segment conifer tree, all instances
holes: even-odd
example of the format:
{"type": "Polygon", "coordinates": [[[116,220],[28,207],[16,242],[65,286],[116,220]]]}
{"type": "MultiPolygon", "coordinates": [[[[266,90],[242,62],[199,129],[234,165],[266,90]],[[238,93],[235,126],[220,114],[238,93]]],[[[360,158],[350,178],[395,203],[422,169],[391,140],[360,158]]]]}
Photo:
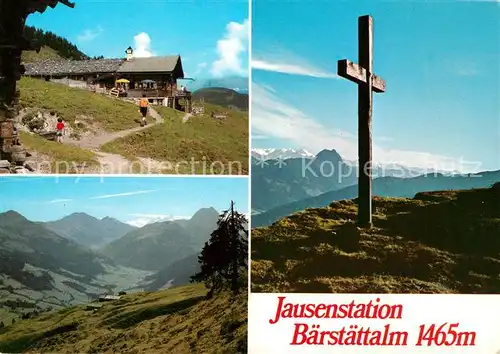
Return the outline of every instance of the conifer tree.
{"type": "Polygon", "coordinates": [[[234,209],[234,202],[231,200],[231,206],[220,215],[217,224],[217,229],[213,231],[208,241],[207,241],[198,258],[200,265],[200,271],[191,277],[191,282],[204,282],[209,291],[207,296],[211,297],[214,293],[219,292],[225,289],[229,289],[235,294],[239,293],[247,285],[248,263],[248,232],[247,227],[248,221],[245,215],[240,213],[234,209]]]}

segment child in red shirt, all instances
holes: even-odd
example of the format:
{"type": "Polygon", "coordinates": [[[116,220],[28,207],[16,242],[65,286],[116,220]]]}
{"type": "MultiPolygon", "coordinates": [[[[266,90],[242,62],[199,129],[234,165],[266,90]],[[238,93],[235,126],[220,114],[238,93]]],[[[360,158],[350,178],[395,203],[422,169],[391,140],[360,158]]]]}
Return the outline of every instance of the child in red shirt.
{"type": "Polygon", "coordinates": [[[56,132],[57,142],[62,143],[63,138],[63,134],[64,128],[65,126],[63,121],[62,118],[58,118],[58,122],[56,126],[56,132]]]}

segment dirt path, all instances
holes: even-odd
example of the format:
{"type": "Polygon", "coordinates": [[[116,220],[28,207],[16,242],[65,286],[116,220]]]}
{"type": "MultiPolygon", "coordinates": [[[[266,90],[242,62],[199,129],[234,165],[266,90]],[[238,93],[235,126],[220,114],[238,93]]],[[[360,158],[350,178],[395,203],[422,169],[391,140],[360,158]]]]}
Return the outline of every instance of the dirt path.
{"type": "MultiPolygon", "coordinates": [[[[89,150],[95,153],[98,159],[100,166],[91,168],[81,173],[116,174],[130,174],[139,172],[148,174],[151,173],[162,173],[164,167],[162,162],[149,158],[139,158],[135,161],[131,161],[121,155],[109,153],[101,151],[102,146],[112,141],[146,129],[154,125],[163,123],[164,119],[161,116],[154,108],[149,107],[149,115],[155,121],[145,126],[140,126],[116,132],[101,132],[94,135],[87,136],[78,141],[70,138],[65,139],[65,143],[74,145],[84,149],[89,150]]],[[[194,115],[186,112],[182,118],[182,122],[185,123],[194,115]]]]}
{"type": "Polygon", "coordinates": [[[100,165],[96,173],[103,174],[129,174],[133,173],[132,168],[132,162],[120,155],[115,154],[100,152],[96,152],[100,165]]]}
{"type": "Polygon", "coordinates": [[[164,119],[159,115],[157,111],[150,107],[149,112],[150,116],[154,118],[157,124],[158,123],[163,123],[164,121],[164,119]]]}
{"type": "Polygon", "coordinates": [[[112,141],[129,135],[130,134],[144,130],[153,125],[158,124],[164,122],[164,119],[152,108],[150,108],[149,113],[151,117],[156,121],[145,126],[141,126],[120,131],[116,132],[104,132],[98,135],[90,136],[80,140],[67,139],[67,142],[82,148],[92,150],[99,150],[100,147],[112,141]]]}
{"type": "Polygon", "coordinates": [[[98,173],[109,174],[129,174],[133,173],[132,169],[133,163],[121,155],[108,153],[100,151],[101,146],[115,140],[146,129],[154,125],[163,123],[164,119],[159,114],[156,110],[150,107],[149,112],[150,116],[155,119],[155,123],[150,123],[145,126],[141,126],[116,132],[105,132],[96,135],[90,136],[80,140],[67,139],[67,143],[77,146],[81,148],[93,151],[97,155],[101,166],[98,173]]]}

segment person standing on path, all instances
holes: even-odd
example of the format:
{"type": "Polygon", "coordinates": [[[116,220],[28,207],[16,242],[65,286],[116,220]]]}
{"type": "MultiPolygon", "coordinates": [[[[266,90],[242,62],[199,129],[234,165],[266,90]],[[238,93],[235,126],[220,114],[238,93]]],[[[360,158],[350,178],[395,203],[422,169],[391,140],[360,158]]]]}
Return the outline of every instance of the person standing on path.
{"type": "Polygon", "coordinates": [[[57,120],[56,129],[56,134],[57,142],[62,143],[63,141],[63,134],[65,126],[63,121],[62,118],[58,118],[57,120]]]}
{"type": "Polygon", "coordinates": [[[140,111],[142,115],[142,125],[147,125],[147,121],[146,118],[148,111],[149,102],[147,98],[146,99],[146,94],[143,94],[143,96],[140,101],[139,103],[140,109],[140,111]]]}

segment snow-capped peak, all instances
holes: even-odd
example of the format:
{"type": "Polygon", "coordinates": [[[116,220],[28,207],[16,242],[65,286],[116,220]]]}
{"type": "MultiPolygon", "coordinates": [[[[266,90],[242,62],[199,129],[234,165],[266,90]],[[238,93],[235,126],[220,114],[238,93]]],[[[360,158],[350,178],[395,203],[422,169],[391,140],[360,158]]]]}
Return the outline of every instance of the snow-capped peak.
{"type": "Polygon", "coordinates": [[[315,156],[314,154],[306,150],[302,149],[297,149],[283,148],[279,149],[270,148],[266,149],[252,149],[252,156],[256,158],[268,160],[283,159],[281,160],[292,158],[314,158],[315,156]]]}

